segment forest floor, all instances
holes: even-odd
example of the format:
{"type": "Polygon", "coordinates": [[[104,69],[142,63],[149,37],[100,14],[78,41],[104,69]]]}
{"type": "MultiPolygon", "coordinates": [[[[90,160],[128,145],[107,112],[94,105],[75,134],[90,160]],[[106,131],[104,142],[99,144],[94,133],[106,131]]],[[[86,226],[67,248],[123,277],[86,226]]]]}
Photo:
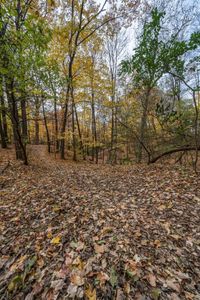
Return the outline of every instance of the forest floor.
{"type": "Polygon", "coordinates": [[[146,300],[151,299],[176,300],[181,299],[200,300],[200,179],[191,171],[175,166],[158,165],[148,166],[107,166],[56,160],[53,156],[47,156],[44,146],[33,146],[30,150],[30,166],[25,166],[14,160],[12,150],[0,151],[0,299],[27,299],[48,299],[114,299],[118,300],[127,299],[146,300]],[[1,173],[9,159],[11,164],[1,173]]]}

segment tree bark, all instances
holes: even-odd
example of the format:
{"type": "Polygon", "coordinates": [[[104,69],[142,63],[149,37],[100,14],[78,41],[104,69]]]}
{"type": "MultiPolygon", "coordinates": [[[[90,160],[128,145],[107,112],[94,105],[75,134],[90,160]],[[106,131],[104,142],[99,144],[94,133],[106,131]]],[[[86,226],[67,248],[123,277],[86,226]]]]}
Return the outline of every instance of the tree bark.
{"type": "Polygon", "coordinates": [[[35,102],[35,144],[38,145],[39,145],[40,135],[39,117],[40,102],[38,97],[36,97],[35,102]]]}
{"type": "Polygon", "coordinates": [[[67,121],[68,107],[69,103],[70,87],[68,82],[68,84],[66,97],[64,109],[63,118],[61,129],[60,135],[61,133],[60,146],[60,155],[61,159],[65,159],[65,132],[67,121]]]}
{"type": "Polygon", "coordinates": [[[21,105],[22,121],[22,134],[23,142],[26,143],[27,143],[28,139],[28,131],[27,120],[26,105],[26,100],[23,94],[21,101],[21,105]]]}
{"type": "Polygon", "coordinates": [[[200,151],[200,145],[198,148],[195,146],[191,146],[187,145],[180,148],[177,148],[164,152],[161,154],[151,159],[150,159],[149,163],[151,164],[156,162],[160,159],[168,155],[170,155],[174,153],[180,152],[195,151],[200,151]]]}
{"type": "Polygon", "coordinates": [[[7,148],[7,145],[5,136],[3,128],[2,120],[1,116],[1,112],[0,115],[0,130],[1,144],[2,148],[7,148]]]}
{"type": "Polygon", "coordinates": [[[10,114],[12,123],[14,140],[15,146],[16,155],[16,159],[18,159],[23,160],[25,165],[28,165],[28,160],[26,150],[26,146],[23,142],[21,134],[19,121],[18,108],[17,101],[14,94],[14,82],[12,79],[9,85],[6,82],[6,91],[8,99],[10,114]]]}
{"type": "Polygon", "coordinates": [[[2,117],[2,126],[6,141],[6,145],[8,142],[8,128],[7,124],[6,109],[5,104],[4,97],[3,94],[0,98],[1,113],[2,117]]]}
{"type": "Polygon", "coordinates": [[[140,141],[138,147],[138,162],[139,164],[142,160],[142,148],[143,150],[142,144],[146,143],[145,142],[145,136],[147,128],[147,124],[148,108],[150,92],[150,91],[149,87],[146,92],[145,98],[144,99],[143,110],[141,119],[140,132],[139,139],[140,141]]]}
{"type": "Polygon", "coordinates": [[[97,136],[96,121],[95,106],[94,93],[94,89],[92,85],[92,99],[91,103],[92,119],[92,127],[93,143],[92,155],[92,159],[94,162],[94,158],[95,156],[95,161],[97,165],[98,163],[98,153],[97,140],[97,136]]]}
{"type": "MultiPolygon", "coordinates": [[[[5,132],[5,130],[3,122],[3,115],[2,113],[3,109],[1,106],[0,109],[1,107],[0,112],[0,128],[1,144],[2,148],[7,148],[7,132],[5,132]]],[[[1,97],[2,99],[2,96],[1,97]]]]}
{"type": "Polygon", "coordinates": [[[72,132],[73,138],[72,136],[73,142],[73,160],[76,161],[77,161],[76,146],[76,140],[75,125],[75,114],[74,109],[74,105],[72,102],[72,132]]]}
{"type": "Polygon", "coordinates": [[[59,149],[59,145],[58,136],[58,124],[57,109],[57,98],[55,93],[54,96],[54,113],[55,129],[55,135],[56,151],[60,150],[59,149]]]}
{"type": "Polygon", "coordinates": [[[43,114],[44,122],[46,133],[47,139],[48,153],[52,152],[51,151],[51,145],[49,132],[47,120],[45,111],[44,102],[43,95],[42,98],[42,106],[43,114]]]}

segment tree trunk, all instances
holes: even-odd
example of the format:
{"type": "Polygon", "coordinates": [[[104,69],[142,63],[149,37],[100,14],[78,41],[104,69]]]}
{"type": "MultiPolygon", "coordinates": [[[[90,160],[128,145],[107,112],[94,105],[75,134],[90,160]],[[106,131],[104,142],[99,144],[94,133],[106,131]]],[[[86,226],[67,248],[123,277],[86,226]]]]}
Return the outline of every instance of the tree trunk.
{"type": "Polygon", "coordinates": [[[51,151],[51,147],[50,138],[48,126],[46,115],[45,111],[44,102],[43,95],[42,97],[42,106],[43,114],[44,122],[46,133],[47,139],[48,153],[52,152],[51,151]]]}
{"type": "Polygon", "coordinates": [[[166,156],[170,155],[174,153],[183,152],[185,153],[191,151],[200,151],[200,147],[197,148],[195,144],[195,146],[191,146],[187,145],[179,148],[177,148],[164,152],[157,156],[151,159],[150,159],[149,163],[151,164],[156,162],[160,159],[166,156]]]}
{"type": "Polygon", "coordinates": [[[0,130],[1,144],[2,148],[7,148],[6,138],[4,133],[2,120],[1,116],[1,112],[0,114],[0,130]]]}
{"type": "Polygon", "coordinates": [[[83,143],[82,139],[82,135],[79,122],[78,116],[75,103],[74,100],[73,98],[73,100],[74,110],[76,118],[76,120],[78,131],[80,142],[80,147],[82,152],[83,158],[84,161],[86,159],[85,154],[83,143]]]}
{"type": "Polygon", "coordinates": [[[95,161],[97,165],[98,163],[98,155],[97,138],[96,121],[95,109],[94,92],[93,85],[92,87],[92,100],[91,104],[92,116],[92,128],[93,144],[92,155],[92,159],[94,162],[94,158],[95,156],[95,161]]]}
{"type": "Polygon", "coordinates": [[[22,138],[24,143],[26,144],[28,140],[28,131],[27,126],[28,128],[27,124],[27,120],[26,105],[26,100],[24,96],[24,94],[21,100],[21,105],[22,121],[22,138]]]}
{"type": "Polygon", "coordinates": [[[6,109],[4,100],[4,96],[1,96],[0,99],[1,112],[2,118],[2,127],[4,134],[6,142],[7,145],[8,142],[8,129],[7,122],[6,113],[6,109]]]}
{"type": "Polygon", "coordinates": [[[60,150],[59,149],[58,133],[58,124],[57,109],[57,98],[55,93],[54,98],[54,113],[55,129],[55,137],[56,151],[60,150]]]}
{"type": "Polygon", "coordinates": [[[140,163],[142,159],[142,148],[143,150],[142,144],[146,143],[145,142],[145,136],[147,128],[147,124],[148,108],[149,100],[150,90],[148,87],[145,97],[143,107],[143,111],[141,119],[140,131],[140,135],[139,138],[140,142],[138,146],[138,163],[140,163]]]}
{"type": "Polygon", "coordinates": [[[65,159],[65,132],[67,121],[68,107],[69,103],[70,87],[69,82],[68,84],[66,98],[64,110],[62,126],[61,125],[61,130],[60,134],[61,132],[60,149],[60,155],[61,159],[65,159]]]}
{"type": "Polygon", "coordinates": [[[19,119],[17,102],[15,98],[14,91],[14,83],[12,79],[10,85],[6,84],[6,92],[7,94],[9,107],[12,124],[13,129],[14,143],[15,143],[16,159],[18,159],[23,160],[25,165],[28,165],[28,162],[26,150],[26,145],[24,145],[21,134],[20,129],[19,119]]]}
{"type": "Polygon", "coordinates": [[[72,136],[73,140],[73,160],[76,161],[77,161],[76,146],[76,140],[75,125],[75,116],[74,107],[74,103],[72,103],[72,132],[73,138],[72,136]]]}
{"type": "Polygon", "coordinates": [[[198,126],[199,112],[198,105],[196,99],[195,91],[193,91],[193,101],[195,109],[195,119],[194,123],[195,137],[195,145],[196,149],[195,154],[194,169],[197,174],[197,170],[198,156],[198,148],[199,144],[198,139],[198,126]]]}
{"type": "Polygon", "coordinates": [[[40,102],[38,97],[36,97],[35,102],[35,144],[38,145],[39,145],[40,133],[39,118],[39,112],[40,106],[40,102]]]}
{"type": "MultiPolygon", "coordinates": [[[[1,106],[0,115],[0,128],[1,144],[2,148],[7,148],[7,133],[5,133],[4,125],[3,122],[3,118],[2,114],[3,110],[1,106]]],[[[2,99],[2,96],[1,97],[2,99]]]]}
{"type": "MultiPolygon", "coordinates": [[[[116,102],[115,104],[116,98],[116,76],[115,72],[111,74],[112,86],[112,90],[111,99],[112,103],[111,120],[111,144],[109,157],[109,161],[112,163],[116,163],[116,127],[115,129],[116,121],[116,102]]],[[[115,68],[114,69],[115,71],[115,68]]]]}

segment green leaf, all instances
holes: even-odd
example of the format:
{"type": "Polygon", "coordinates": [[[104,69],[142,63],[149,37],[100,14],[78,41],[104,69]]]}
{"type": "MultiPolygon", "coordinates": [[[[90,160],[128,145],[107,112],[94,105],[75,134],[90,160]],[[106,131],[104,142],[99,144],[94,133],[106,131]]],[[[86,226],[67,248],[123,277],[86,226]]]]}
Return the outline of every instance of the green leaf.
{"type": "Polygon", "coordinates": [[[110,271],[110,280],[109,280],[113,288],[114,287],[117,285],[118,279],[115,269],[112,267],[110,271]]]}
{"type": "Polygon", "coordinates": [[[151,295],[154,300],[158,300],[160,296],[161,292],[161,290],[156,288],[157,289],[153,289],[151,293],[151,295]]]}
{"type": "Polygon", "coordinates": [[[8,291],[11,292],[18,288],[22,283],[23,279],[22,280],[22,275],[17,275],[13,278],[12,278],[8,286],[8,291]]]}

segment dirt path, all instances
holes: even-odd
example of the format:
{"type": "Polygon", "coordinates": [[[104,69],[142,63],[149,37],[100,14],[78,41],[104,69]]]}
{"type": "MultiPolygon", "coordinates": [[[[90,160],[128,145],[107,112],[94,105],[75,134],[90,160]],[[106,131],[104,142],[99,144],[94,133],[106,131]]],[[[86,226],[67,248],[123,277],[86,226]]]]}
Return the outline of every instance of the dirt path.
{"type": "MultiPolygon", "coordinates": [[[[0,178],[0,250],[0,299],[74,299],[156,299],[183,299],[196,300],[200,299],[200,201],[199,179],[193,174],[176,168],[172,170],[160,166],[146,167],[98,166],[87,163],[78,163],[64,162],[47,155],[44,146],[30,148],[31,166],[25,167],[12,160],[10,151],[11,165],[0,178]]],[[[0,160],[0,164],[5,163],[7,153],[0,152],[5,159],[0,160]]]]}

